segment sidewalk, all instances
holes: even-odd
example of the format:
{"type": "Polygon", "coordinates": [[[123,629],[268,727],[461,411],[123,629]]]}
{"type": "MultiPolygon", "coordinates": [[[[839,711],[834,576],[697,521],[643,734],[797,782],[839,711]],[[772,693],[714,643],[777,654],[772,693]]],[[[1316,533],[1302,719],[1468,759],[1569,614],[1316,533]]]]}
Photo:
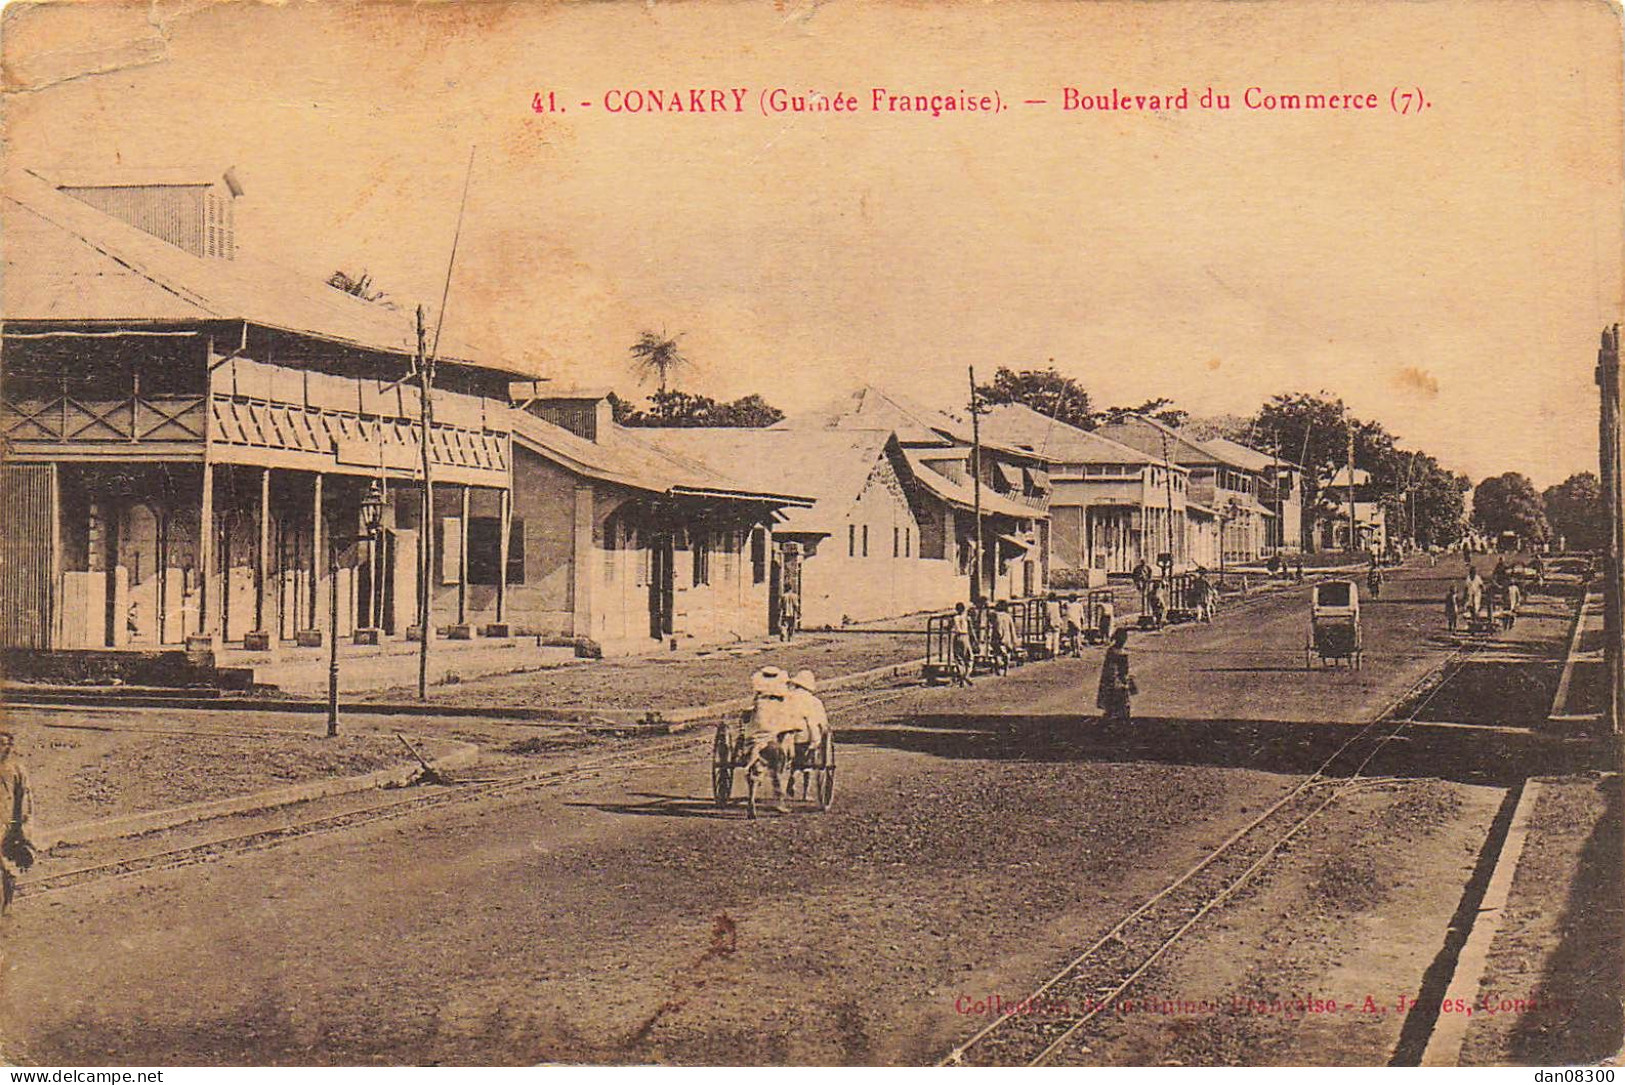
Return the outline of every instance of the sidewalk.
{"type": "MultiPolygon", "coordinates": [[[[319,732],[260,726],[220,717],[178,724],[142,715],[106,716],[91,721],[14,723],[35,799],[31,836],[40,848],[72,847],[100,840],[144,834],[185,824],[402,783],[419,771],[420,764],[392,733],[355,733],[327,739],[319,732]]],[[[475,744],[446,738],[418,739],[415,746],[431,764],[448,769],[474,763],[480,752],[475,744]]]]}

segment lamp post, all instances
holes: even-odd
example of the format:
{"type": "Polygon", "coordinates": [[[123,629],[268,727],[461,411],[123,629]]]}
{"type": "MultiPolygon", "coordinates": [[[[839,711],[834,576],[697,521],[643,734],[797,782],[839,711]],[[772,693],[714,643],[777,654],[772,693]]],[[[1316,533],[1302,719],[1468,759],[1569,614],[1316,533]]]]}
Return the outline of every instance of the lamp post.
{"type": "Polygon", "coordinates": [[[338,700],[339,678],[338,645],[338,551],[340,546],[374,539],[381,520],[385,501],[382,488],[376,479],[369,486],[360,506],[361,523],[364,529],[364,534],[343,537],[329,536],[329,660],[327,722],[326,737],[335,737],[338,732],[338,700]]]}
{"type": "Polygon", "coordinates": [[[1226,526],[1240,515],[1242,507],[1239,501],[1232,496],[1219,511],[1220,528],[1219,532],[1220,582],[1223,583],[1225,579],[1226,551],[1226,526]]]}

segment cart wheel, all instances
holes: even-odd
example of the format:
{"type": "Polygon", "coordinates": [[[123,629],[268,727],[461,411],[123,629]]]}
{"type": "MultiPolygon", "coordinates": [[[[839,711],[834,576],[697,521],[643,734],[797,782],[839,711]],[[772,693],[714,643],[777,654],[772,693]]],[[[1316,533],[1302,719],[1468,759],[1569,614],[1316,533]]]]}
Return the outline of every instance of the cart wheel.
{"type": "Polygon", "coordinates": [[[733,787],[734,769],[731,758],[732,752],[726,724],[718,724],[713,746],[712,780],[714,801],[719,808],[726,807],[730,800],[733,787]]]}
{"type": "Polygon", "coordinates": [[[835,783],[835,748],[832,734],[826,731],[823,737],[819,753],[820,768],[817,778],[817,800],[820,811],[826,811],[833,802],[835,783]]]}

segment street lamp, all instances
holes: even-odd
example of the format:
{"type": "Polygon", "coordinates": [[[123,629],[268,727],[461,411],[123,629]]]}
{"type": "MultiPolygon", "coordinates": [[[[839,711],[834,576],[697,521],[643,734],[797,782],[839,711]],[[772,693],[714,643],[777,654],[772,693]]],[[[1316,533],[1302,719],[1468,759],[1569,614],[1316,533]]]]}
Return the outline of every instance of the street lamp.
{"type": "Polygon", "coordinates": [[[338,550],[340,546],[374,539],[382,518],[385,500],[381,484],[375,479],[369,486],[360,506],[360,516],[363,534],[343,537],[329,536],[329,593],[330,597],[328,703],[326,736],[335,737],[338,732],[338,700],[339,678],[338,645],[338,550]]]}
{"type": "Polygon", "coordinates": [[[1220,582],[1224,583],[1226,558],[1226,525],[1238,518],[1243,510],[1241,503],[1232,496],[1219,511],[1220,527],[1219,534],[1220,582]]]}

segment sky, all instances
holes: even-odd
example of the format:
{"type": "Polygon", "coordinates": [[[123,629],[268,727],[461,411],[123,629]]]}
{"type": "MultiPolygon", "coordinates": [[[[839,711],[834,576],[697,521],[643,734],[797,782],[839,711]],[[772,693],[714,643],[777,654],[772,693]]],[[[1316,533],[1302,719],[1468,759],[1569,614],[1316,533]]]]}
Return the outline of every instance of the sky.
{"type": "Polygon", "coordinates": [[[397,304],[438,306],[469,158],[467,202],[445,327],[563,385],[635,388],[627,349],[644,329],[676,333],[693,364],[679,386],[722,397],[757,392],[792,412],[869,381],[946,409],[964,404],[968,369],[1057,367],[1106,406],[1166,395],[1195,414],[1250,413],[1271,393],[1326,390],[1472,478],[1517,469],[1544,486],[1596,465],[1594,362],[1600,329],[1621,318],[1624,214],[1620,21],[1603,2],[982,3],[221,4],[165,3],[5,9],[6,155],[43,173],[116,165],[238,170],[237,245],[317,277],[365,268],[397,304]],[[744,88],[743,114],[609,114],[616,91],[744,88]],[[893,94],[997,94],[1004,111],[931,115],[870,110],[875,87],[893,94]],[[1266,93],[1376,94],[1373,111],[1248,110],[1247,87],[1266,93]],[[763,116],[759,95],[769,88],[856,96],[858,112],[763,116]],[[1190,109],[1064,110],[1066,87],[1091,95],[1189,92],[1190,109]],[[1396,114],[1397,89],[1419,89],[1428,107],[1396,114]],[[1232,97],[1229,111],[1199,107],[1208,87],[1232,97]],[[534,112],[535,94],[551,91],[564,112],[534,112]]]}

